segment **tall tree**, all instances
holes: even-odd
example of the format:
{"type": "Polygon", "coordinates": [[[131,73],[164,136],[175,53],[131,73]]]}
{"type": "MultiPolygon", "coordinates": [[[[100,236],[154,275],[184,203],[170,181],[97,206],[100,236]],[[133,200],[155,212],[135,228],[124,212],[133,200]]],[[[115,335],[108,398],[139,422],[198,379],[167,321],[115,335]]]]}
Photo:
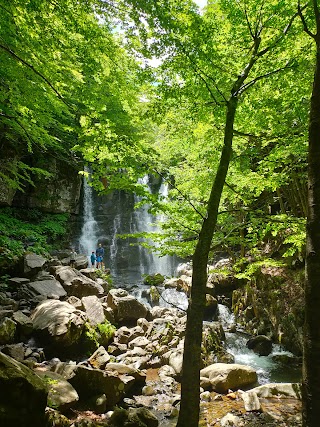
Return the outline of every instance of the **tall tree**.
{"type": "Polygon", "coordinates": [[[287,36],[297,15],[294,2],[258,2],[254,1],[236,2],[222,1],[210,2],[203,15],[198,14],[191,2],[143,2],[135,1],[132,16],[137,19],[139,7],[144,18],[139,20],[139,25],[148,24],[141,35],[146,36],[144,48],[148,49],[151,43],[151,54],[163,54],[165,59],[161,67],[163,72],[160,83],[165,89],[166,98],[175,95],[178,100],[182,92],[212,108],[212,123],[220,116],[225,115],[223,127],[223,144],[220,144],[221,154],[216,171],[212,171],[211,192],[204,208],[198,211],[202,220],[193,258],[193,271],[191,297],[188,310],[183,367],[181,402],[178,427],[197,427],[199,417],[199,380],[203,314],[204,310],[207,275],[207,261],[216,224],[221,197],[231,158],[236,116],[240,101],[245,100],[244,94],[265,78],[275,78],[279,73],[289,69],[293,64],[287,61],[291,54],[284,51],[287,36]]]}
{"type": "Polygon", "coordinates": [[[299,2],[298,7],[304,30],[315,42],[316,49],[314,78],[310,106],[309,131],[308,176],[308,208],[307,231],[306,269],[305,292],[305,316],[304,339],[303,370],[303,427],[315,427],[319,424],[320,414],[320,330],[319,326],[320,318],[320,288],[319,284],[320,266],[320,178],[319,174],[320,168],[320,12],[317,0],[310,1],[311,6],[304,15],[299,2]]]}

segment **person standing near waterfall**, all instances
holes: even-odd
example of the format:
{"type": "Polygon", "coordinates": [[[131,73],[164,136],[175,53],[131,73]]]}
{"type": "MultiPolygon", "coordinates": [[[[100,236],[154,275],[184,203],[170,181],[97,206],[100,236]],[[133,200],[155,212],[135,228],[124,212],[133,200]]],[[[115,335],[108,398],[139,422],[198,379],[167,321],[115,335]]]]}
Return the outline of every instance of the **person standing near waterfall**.
{"type": "Polygon", "coordinates": [[[105,253],[104,248],[103,249],[101,242],[100,244],[99,242],[98,247],[96,250],[97,264],[97,268],[101,268],[101,270],[103,265],[104,253],[105,253]],[[99,259],[100,262],[98,262],[98,257],[99,259]]]}

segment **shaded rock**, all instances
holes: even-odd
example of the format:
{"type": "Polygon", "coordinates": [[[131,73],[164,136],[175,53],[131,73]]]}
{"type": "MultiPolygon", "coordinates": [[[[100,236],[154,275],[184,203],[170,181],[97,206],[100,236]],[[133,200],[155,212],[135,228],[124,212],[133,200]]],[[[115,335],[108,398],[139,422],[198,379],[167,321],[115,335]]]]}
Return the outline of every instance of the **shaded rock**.
{"type": "Polygon", "coordinates": [[[80,270],[80,273],[93,280],[96,280],[97,278],[97,270],[95,268],[89,267],[80,270]]]}
{"type": "Polygon", "coordinates": [[[20,285],[28,283],[31,280],[27,278],[13,277],[11,278],[9,278],[8,281],[9,284],[15,286],[15,287],[19,287],[20,285]]]}
{"type": "Polygon", "coordinates": [[[72,385],[67,381],[60,375],[54,372],[45,370],[35,369],[36,374],[43,378],[49,390],[47,402],[48,406],[56,409],[63,412],[73,406],[78,402],[79,398],[78,394],[72,385]]]}
{"type": "Polygon", "coordinates": [[[46,387],[40,377],[27,367],[10,357],[0,352],[0,426],[7,426],[32,427],[43,427],[45,424],[45,410],[47,402],[47,392],[46,387]]]}
{"type": "Polygon", "coordinates": [[[272,342],[267,336],[263,335],[258,335],[248,340],[246,344],[248,348],[252,350],[260,356],[268,356],[272,351],[272,342]]]}
{"type": "Polygon", "coordinates": [[[22,363],[25,357],[25,348],[23,344],[21,343],[16,344],[6,345],[2,347],[1,351],[5,354],[22,363]]]}
{"type": "Polygon", "coordinates": [[[126,410],[122,408],[116,408],[112,414],[109,421],[111,427],[122,427],[126,426],[135,427],[158,427],[159,423],[156,417],[152,413],[151,411],[143,407],[139,408],[130,408],[126,410]]]}
{"type": "Polygon", "coordinates": [[[205,318],[212,318],[216,317],[218,308],[218,303],[217,299],[214,296],[207,294],[206,295],[205,311],[204,314],[205,318]]]}
{"type": "Polygon", "coordinates": [[[26,254],[24,258],[24,262],[23,271],[26,276],[29,277],[35,276],[40,270],[42,270],[45,265],[47,260],[43,257],[34,253],[28,253],[30,254],[26,254]]]}
{"type": "Polygon", "coordinates": [[[31,319],[21,311],[19,310],[15,312],[14,312],[11,318],[15,321],[16,325],[16,331],[19,338],[19,339],[24,340],[25,338],[30,336],[33,330],[33,325],[31,319]]]}
{"type": "Polygon", "coordinates": [[[65,416],[58,411],[55,410],[51,408],[47,407],[45,413],[46,426],[65,427],[70,427],[70,420],[65,416]]]}
{"type": "Polygon", "coordinates": [[[107,401],[107,406],[111,407],[120,401],[134,384],[135,380],[132,376],[124,376],[120,377],[112,373],[96,369],[92,369],[78,365],[74,370],[74,376],[68,381],[72,384],[79,394],[81,400],[84,401],[89,398],[95,396],[105,394],[107,401]]]}
{"type": "Polygon", "coordinates": [[[0,345],[5,344],[9,344],[14,342],[15,335],[16,331],[16,323],[11,319],[7,317],[6,317],[0,321],[0,345]]]}
{"type": "Polygon", "coordinates": [[[81,255],[81,254],[76,256],[75,264],[75,268],[80,270],[81,269],[87,269],[88,265],[88,260],[86,255],[81,255]]]}

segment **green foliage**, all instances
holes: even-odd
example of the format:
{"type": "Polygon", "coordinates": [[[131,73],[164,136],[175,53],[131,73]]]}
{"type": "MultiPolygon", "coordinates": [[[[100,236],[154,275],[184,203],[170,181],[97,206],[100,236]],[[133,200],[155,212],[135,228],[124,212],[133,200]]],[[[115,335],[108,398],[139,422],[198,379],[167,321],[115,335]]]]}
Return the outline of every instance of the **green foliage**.
{"type": "Polygon", "coordinates": [[[30,210],[26,209],[2,208],[0,211],[0,252],[1,254],[0,267],[5,268],[9,267],[21,257],[25,252],[32,252],[43,255],[47,255],[52,248],[54,244],[58,244],[59,239],[65,238],[67,231],[67,227],[69,218],[69,214],[45,214],[33,209],[30,210]]]}
{"type": "Polygon", "coordinates": [[[99,324],[94,327],[88,321],[85,325],[85,330],[83,338],[85,348],[90,352],[94,351],[101,345],[106,346],[113,337],[116,330],[116,327],[106,320],[104,323],[99,324]]]}
{"type": "Polygon", "coordinates": [[[107,289],[104,290],[107,292],[109,292],[113,287],[112,282],[112,278],[109,273],[106,273],[105,271],[98,269],[96,269],[95,272],[96,276],[100,278],[106,282],[107,284],[107,289]]]}
{"type": "Polygon", "coordinates": [[[159,273],[155,273],[157,274],[149,275],[144,275],[143,283],[150,286],[156,286],[162,284],[164,281],[164,276],[159,273]]]}
{"type": "Polygon", "coordinates": [[[105,322],[97,325],[97,330],[100,336],[100,341],[104,343],[108,343],[113,337],[115,333],[116,329],[116,327],[106,320],[105,322]]]}
{"type": "Polygon", "coordinates": [[[257,272],[261,271],[262,267],[266,268],[271,267],[281,267],[285,264],[281,261],[277,261],[273,259],[267,258],[263,258],[265,259],[253,261],[248,264],[247,260],[239,260],[239,261],[234,267],[235,271],[236,271],[243,266],[241,265],[243,261],[247,264],[244,270],[241,269],[241,272],[235,274],[235,277],[239,279],[245,279],[252,280],[257,273],[257,272]]]}

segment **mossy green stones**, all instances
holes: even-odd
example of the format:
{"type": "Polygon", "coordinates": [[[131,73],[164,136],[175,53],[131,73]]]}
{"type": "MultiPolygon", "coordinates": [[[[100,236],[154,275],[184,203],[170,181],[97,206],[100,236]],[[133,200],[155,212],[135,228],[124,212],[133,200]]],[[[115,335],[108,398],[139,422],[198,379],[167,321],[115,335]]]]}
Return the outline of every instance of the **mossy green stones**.
{"type": "Polygon", "coordinates": [[[90,352],[94,351],[101,345],[106,346],[110,341],[114,335],[115,331],[116,331],[116,327],[107,320],[106,321],[95,326],[92,326],[88,321],[85,325],[85,330],[82,339],[86,349],[86,352],[90,352]]]}

